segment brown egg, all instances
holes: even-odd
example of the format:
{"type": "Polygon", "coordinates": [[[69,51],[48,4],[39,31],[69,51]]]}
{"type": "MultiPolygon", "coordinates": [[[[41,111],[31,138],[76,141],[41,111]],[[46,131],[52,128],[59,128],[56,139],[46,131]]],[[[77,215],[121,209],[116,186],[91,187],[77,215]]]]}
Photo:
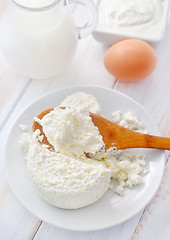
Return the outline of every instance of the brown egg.
{"type": "Polygon", "coordinates": [[[151,74],[156,66],[157,60],[156,54],[154,50],[149,44],[144,41],[136,39],[129,39],[117,43],[113,45],[113,46],[109,48],[105,55],[104,62],[104,64],[109,73],[110,73],[121,81],[132,82],[136,82],[145,78],[151,74]]]}

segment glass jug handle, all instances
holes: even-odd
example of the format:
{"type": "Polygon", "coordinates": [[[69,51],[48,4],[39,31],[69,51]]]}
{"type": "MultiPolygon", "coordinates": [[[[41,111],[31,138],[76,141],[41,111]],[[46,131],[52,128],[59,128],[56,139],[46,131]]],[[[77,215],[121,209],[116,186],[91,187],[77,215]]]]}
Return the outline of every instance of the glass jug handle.
{"type": "Polygon", "coordinates": [[[95,28],[97,24],[97,11],[95,6],[92,0],[65,0],[64,3],[65,7],[66,6],[69,4],[76,3],[74,4],[79,4],[83,6],[88,10],[89,16],[89,20],[85,25],[81,27],[77,27],[78,33],[78,38],[80,39],[85,37],[89,35],[95,28]]]}

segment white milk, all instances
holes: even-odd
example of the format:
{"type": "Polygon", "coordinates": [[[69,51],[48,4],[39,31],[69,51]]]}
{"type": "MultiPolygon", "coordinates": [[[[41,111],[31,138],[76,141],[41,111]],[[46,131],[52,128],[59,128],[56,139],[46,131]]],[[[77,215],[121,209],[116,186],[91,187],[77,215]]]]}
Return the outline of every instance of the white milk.
{"type": "MultiPolygon", "coordinates": [[[[48,10],[42,11],[31,11],[25,10],[12,4],[8,8],[8,10],[4,16],[1,23],[1,29],[0,44],[6,58],[18,71],[27,76],[34,79],[46,79],[54,76],[61,72],[67,65],[74,55],[77,45],[77,38],[76,29],[74,23],[62,5],[59,2],[56,6],[48,10]]],[[[20,4],[24,5],[27,7],[42,7],[47,6],[54,2],[51,0],[15,0],[20,4]]]]}

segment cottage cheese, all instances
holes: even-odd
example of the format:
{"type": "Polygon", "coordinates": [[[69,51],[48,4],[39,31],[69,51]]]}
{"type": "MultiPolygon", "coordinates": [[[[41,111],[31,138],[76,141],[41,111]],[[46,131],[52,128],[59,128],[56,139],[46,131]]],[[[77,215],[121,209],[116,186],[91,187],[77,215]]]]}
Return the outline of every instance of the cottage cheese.
{"type": "Polygon", "coordinates": [[[101,115],[102,111],[101,106],[97,101],[95,97],[93,95],[82,92],[77,92],[67,97],[60,105],[61,106],[68,107],[66,106],[71,107],[81,110],[88,110],[86,111],[94,113],[100,115],[101,115]]]}
{"type": "Polygon", "coordinates": [[[91,164],[83,162],[66,156],[62,154],[50,151],[46,146],[42,146],[38,141],[37,136],[37,132],[35,132],[31,141],[27,157],[27,169],[32,182],[36,188],[39,193],[41,197],[51,204],[58,207],[68,209],[73,209],[80,208],[93,203],[103,196],[103,195],[109,187],[111,172],[100,164],[98,166],[91,164]]]}
{"type": "Polygon", "coordinates": [[[49,142],[54,148],[56,152],[59,152],[65,155],[73,157],[75,156],[79,157],[85,153],[90,153],[94,154],[104,147],[104,143],[100,134],[97,127],[95,127],[91,120],[91,118],[88,111],[74,108],[67,108],[64,110],[58,107],[56,108],[48,114],[44,116],[42,120],[35,118],[36,121],[41,125],[46,136],[49,142]]]}
{"type": "MultiPolygon", "coordinates": [[[[58,207],[68,209],[76,209],[93,203],[102,197],[108,188],[121,195],[126,187],[132,187],[142,182],[142,174],[146,173],[144,155],[140,154],[124,154],[117,150],[102,151],[104,144],[98,130],[93,124],[86,108],[88,104],[85,107],[81,105],[81,101],[79,101],[79,106],[74,107],[70,105],[67,109],[63,110],[58,107],[45,116],[42,120],[35,118],[36,121],[40,123],[48,140],[54,147],[56,151],[50,151],[47,146],[41,143],[43,137],[39,135],[39,129],[32,136],[28,133],[24,132],[21,137],[20,142],[25,152],[25,156],[27,165],[28,173],[33,184],[39,193],[41,197],[51,204],[58,207]],[[115,179],[118,183],[117,187],[114,186],[115,179]],[[84,153],[89,153],[88,156],[84,153]]],[[[117,123],[128,128],[136,131],[145,132],[144,128],[132,110],[124,114],[119,111],[112,113],[112,120],[117,123]]],[[[65,99],[69,102],[74,102],[75,99],[83,99],[83,95],[87,99],[95,99],[86,93],[78,93],[70,97],[71,100],[65,99]]]]}
{"type": "Polygon", "coordinates": [[[138,118],[132,110],[131,110],[126,113],[122,114],[121,111],[117,111],[112,114],[112,121],[124,127],[134,131],[140,132],[146,134],[147,132],[144,128],[142,124],[139,120],[138,118]]]}
{"type": "Polygon", "coordinates": [[[113,181],[110,182],[110,189],[115,190],[113,191],[119,194],[122,195],[123,192],[125,187],[127,187],[131,188],[136,185],[137,185],[142,182],[142,177],[145,173],[145,166],[146,164],[144,158],[145,160],[145,155],[141,154],[131,154],[133,153],[128,154],[126,153],[121,156],[108,159],[109,158],[104,159],[104,161],[107,167],[111,172],[111,176],[112,180],[118,180],[118,184],[115,188],[114,185],[115,185],[113,181]]]}

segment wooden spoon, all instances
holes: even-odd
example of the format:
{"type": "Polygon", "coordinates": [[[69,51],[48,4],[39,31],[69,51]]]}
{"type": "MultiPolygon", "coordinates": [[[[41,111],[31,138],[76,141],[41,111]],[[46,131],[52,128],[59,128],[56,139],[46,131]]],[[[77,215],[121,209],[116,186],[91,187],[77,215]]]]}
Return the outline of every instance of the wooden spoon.
{"type": "MultiPolygon", "coordinates": [[[[103,138],[103,140],[105,144],[105,150],[109,149],[110,147],[114,147],[118,149],[140,148],[152,148],[159,149],[170,150],[170,138],[167,138],[149,135],[136,132],[123,127],[104,118],[96,114],[92,113],[90,113],[90,115],[95,126],[98,127],[99,131],[103,138]]],[[[49,143],[44,133],[43,132],[42,128],[38,123],[34,121],[33,123],[32,130],[34,131],[38,129],[40,130],[42,136],[43,134],[44,136],[43,143],[49,145],[50,149],[54,150],[53,146],[49,143]]],[[[41,119],[48,113],[54,109],[55,108],[50,108],[45,110],[37,115],[37,118],[41,119]]],[[[64,109],[64,106],[60,108],[64,109]]]]}
{"type": "Polygon", "coordinates": [[[152,148],[159,149],[170,150],[170,138],[167,138],[149,135],[136,132],[123,127],[104,118],[98,115],[91,113],[90,114],[90,115],[95,126],[97,126],[101,135],[102,135],[106,148],[105,147],[106,150],[113,146],[117,148],[118,149],[141,148],[152,148]]]}

